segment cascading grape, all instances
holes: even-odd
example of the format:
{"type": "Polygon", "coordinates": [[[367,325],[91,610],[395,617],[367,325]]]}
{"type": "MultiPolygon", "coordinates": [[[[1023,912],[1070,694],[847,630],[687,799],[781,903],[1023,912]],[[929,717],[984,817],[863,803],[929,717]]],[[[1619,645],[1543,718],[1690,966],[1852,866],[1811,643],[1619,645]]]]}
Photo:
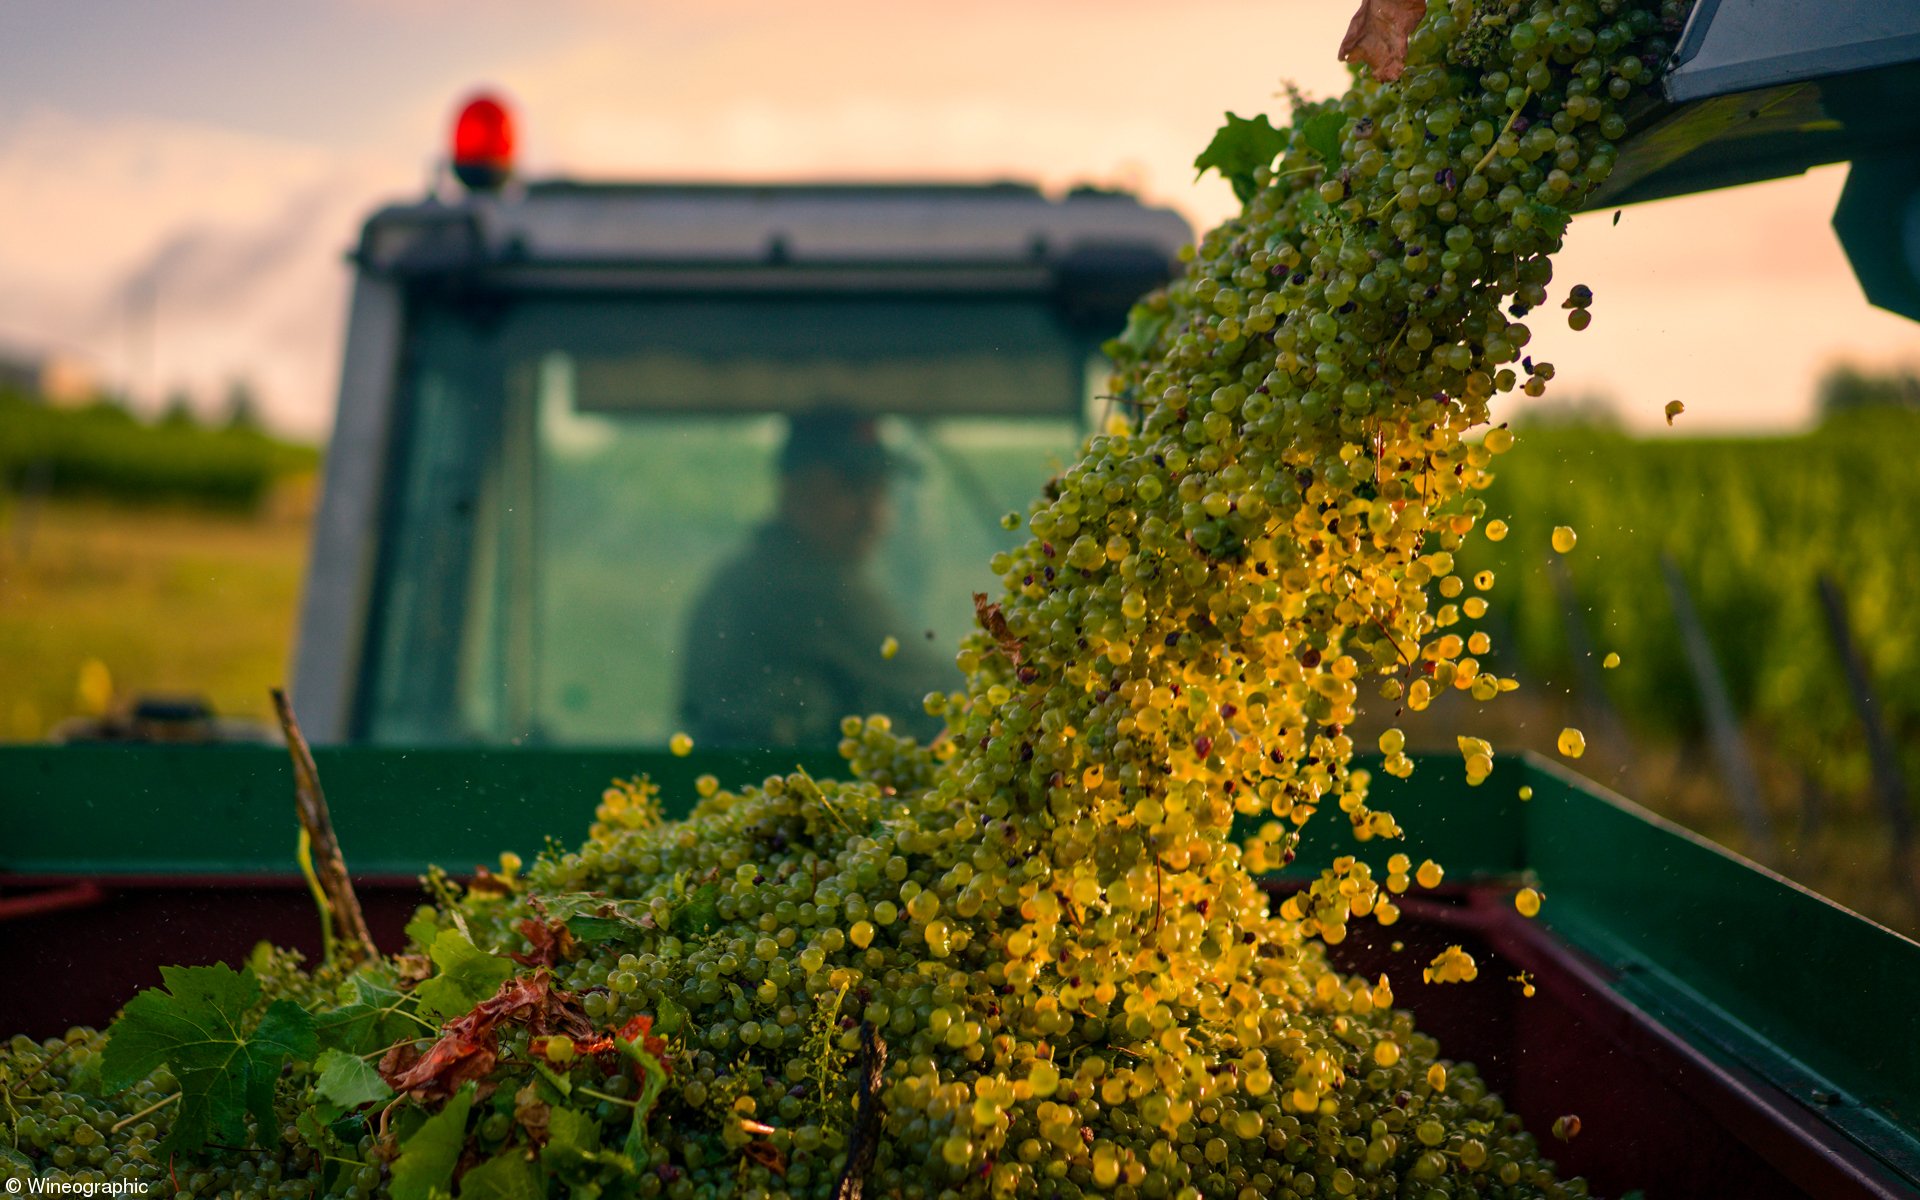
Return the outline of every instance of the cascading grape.
{"type": "MultiPolygon", "coordinates": [[[[848,782],[789,774],[733,791],[702,778],[691,817],[667,823],[646,784],[610,788],[588,841],[432,918],[494,952],[524,951],[524,924],[570,910],[601,922],[552,971],[597,1027],[651,1017],[670,1069],[641,1157],[592,1159],[596,1185],[667,1199],[828,1197],[849,1162],[863,1033],[887,1042],[870,1192],[921,1199],[961,1195],[1143,1198],[1584,1194],[1584,1184],[1556,1182],[1535,1141],[1464,1063],[1450,1066],[1392,1003],[1391,983],[1341,976],[1324,954],[1356,920],[1397,921],[1392,895],[1442,882],[1441,865],[1392,853],[1379,874],[1359,853],[1403,831],[1371,803],[1347,727],[1376,699],[1417,713],[1449,684],[1490,701],[1513,683],[1479,672],[1487,634],[1445,632],[1487,611],[1467,590],[1453,557],[1486,514],[1478,494],[1512,433],[1489,422],[1497,393],[1543,391],[1553,368],[1524,355],[1569,212],[1608,174],[1625,128],[1620,105],[1648,82],[1685,7],[1673,0],[1435,0],[1393,85],[1364,77],[1337,100],[1298,101],[1278,159],[1252,171],[1245,209],[1190,248],[1185,275],[1135,309],[1110,389],[1122,413],[1026,514],[1027,543],[995,560],[1004,588],[958,656],[967,687],[924,704],[947,728],[931,747],[897,736],[880,715],[843,723],[848,782]],[[1346,820],[1358,847],[1276,906],[1255,876],[1290,860],[1306,820],[1346,820]]],[[[194,1164],[157,1162],[179,1084],[165,1070],[111,1097],[87,1082],[101,1037],[79,1030],[64,1044],[13,1043],[0,1057],[0,1084],[20,1089],[13,1151],[47,1174],[96,1180],[116,1158],[127,1175],[205,1195],[372,1196],[392,1183],[393,1122],[255,1130],[256,1148],[207,1150],[194,1164]]],[[[468,1138],[474,1156],[526,1157],[548,1131],[516,1106],[564,1071],[570,1100],[615,1147],[632,1121],[639,1083],[576,1049],[508,1027],[468,1138]]],[[[339,972],[275,970],[264,991],[322,1010],[338,1002],[339,972]]],[[[303,1063],[281,1085],[281,1113],[313,1110],[315,1073],[303,1063]]],[[[1424,968],[1428,980],[1471,982],[1477,964],[1453,945],[1424,968]]],[[[1412,771],[1398,727],[1379,742],[1392,774],[1412,771]]],[[[1462,738],[1470,781],[1490,773],[1492,747],[1462,738]]],[[[361,968],[397,986],[400,963],[361,968]]]]}

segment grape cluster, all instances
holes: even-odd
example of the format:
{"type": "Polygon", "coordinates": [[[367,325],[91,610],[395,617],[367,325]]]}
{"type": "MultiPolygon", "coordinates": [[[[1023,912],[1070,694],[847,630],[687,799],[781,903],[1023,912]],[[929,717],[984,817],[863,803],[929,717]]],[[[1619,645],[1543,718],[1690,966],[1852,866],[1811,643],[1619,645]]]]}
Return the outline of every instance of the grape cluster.
{"type": "MultiPolygon", "coordinates": [[[[293,1155],[278,1153],[217,1154],[192,1164],[173,1164],[158,1148],[170,1126],[180,1082],[164,1068],[125,1093],[101,1096],[97,1069],[104,1038],[95,1030],[75,1027],[64,1036],[40,1042],[16,1035],[0,1052],[0,1176],[29,1174],[47,1181],[84,1185],[142,1183],[145,1195],[255,1197],[283,1200],[316,1195],[310,1164],[293,1155]]],[[[356,1172],[361,1196],[371,1196],[380,1183],[380,1170],[368,1164],[356,1172]]],[[[371,1154],[372,1139],[361,1149],[371,1154]]]]}
{"type": "MultiPolygon", "coordinates": [[[[606,1167],[607,1194],[766,1200],[829,1196],[852,1160],[863,1037],[885,1041],[880,1140],[867,1190],[917,1200],[977,1195],[1136,1199],[1583,1196],[1583,1183],[1557,1181],[1533,1139],[1466,1065],[1449,1066],[1393,1005],[1391,982],[1342,976],[1324,955],[1356,919],[1397,920],[1396,894],[1440,883],[1439,864],[1342,856],[1276,908],[1256,877],[1293,859],[1301,825],[1333,806],[1361,846],[1401,834],[1392,814],[1372,807],[1347,728],[1372,700],[1418,712],[1448,687],[1488,702],[1515,685],[1480,669],[1488,635],[1452,629],[1484,616],[1491,572],[1463,579],[1453,557],[1484,515],[1490,464],[1514,439],[1488,422],[1496,394],[1544,388],[1552,367],[1526,358],[1528,312],[1543,305],[1568,215],[1613,166],[1626,99],[1650,82],[1683,9],[1675,0],[1434,0],[1394,85],[1363,77],[1340,99],[1298,103],[1284,152],[1256,171],[1245,212],[1204,236],[1180,279],[1136,308],[1112,385],[1124,413],[1023,517],[1031,538],[992,563],[1005,588],[959,656],[967,687],[925,701],[947,728],[930,747],[896,736],[884,716],[845,722],[846,783],[785,774],[733,792],[706,778],[690,818],[666,823],[645,784],[610,790],[588,843],[439,913],[435,921],[502,953],[522,949],[525,923],[574,912],[600,923],[553,972],[597,1026],[651,1017],[672,1069],[641,1163],[606,1167]]],[[[157,1075],[138,1095],[86,1100],[86,1037],[14,1118],[15,1152],[60,1170],[152,1169],[140,1149],[167,1125],[165,1105],[104,1138],[99,1133],[169,1089],[157,1075]]],[[[516,1099],[558,1075],[607,1131],[632,1118],[635,1079],[595,1075],[572,1041],[507,1032],[471,1137],[476,1157],[539,1142],[516,1099]]],[[[368,1194],[392,1155],[371,1126],[327,1158],[291,1129],[256,1153],[179,1180],[194,1194],[368,1194]]],[[[1432,980],[1472,980],[1472,957],[1452,946],[1426,969],[1432,980]]],[[[1379,738],[1389,773],[1412,771],[1398,726],[1379,738]]],[[[1488,775],[1492,747],[1462,738],[1470,778],[1488,775]]]]}

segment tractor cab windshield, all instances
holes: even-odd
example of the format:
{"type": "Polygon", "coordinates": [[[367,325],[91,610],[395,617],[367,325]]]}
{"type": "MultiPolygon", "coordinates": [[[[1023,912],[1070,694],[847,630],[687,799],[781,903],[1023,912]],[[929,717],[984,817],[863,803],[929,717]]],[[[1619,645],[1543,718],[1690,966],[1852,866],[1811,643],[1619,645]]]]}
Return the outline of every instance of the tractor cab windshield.
{"type": "Polygon", "coordinates": [[[657,744],[683,728],[708,745],[832,745],[845,714],[885,711],[909,731],[932,733],[921,697],[960,684],[953,653],[972,621],[971,592],[992,589],[988,559],[1018,538],[1000,523],[1074,456],[1104,374],[1093,340],[1036,299],[908,296],[633,298],[489,295],[423,305],[410,338],[389,502],[357,737],[379,743],[657,744]]]}

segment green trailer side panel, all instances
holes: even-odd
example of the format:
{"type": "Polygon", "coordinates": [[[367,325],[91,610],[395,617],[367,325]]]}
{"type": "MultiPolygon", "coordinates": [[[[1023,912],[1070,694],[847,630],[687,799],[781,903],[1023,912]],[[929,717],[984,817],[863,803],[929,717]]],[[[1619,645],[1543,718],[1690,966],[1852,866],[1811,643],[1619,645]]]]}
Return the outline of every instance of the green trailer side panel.
{"type": "MultiPolygon", "coordinates": [[[[288,753],[272,747],[0,746],[0,875],[282,874],[294,871],[297,830],[288,753]]],[[[694,801],[696,777],[711,772],[729,786],[803,766],[819,775],[845,771],[838,757],[777,751],[695,753],[684,758],[648,751],[318,748],[314,757],[349,866],[358,875],[416,875],[432,862],[461,875],[511,849],[530,861],[552,836],[570,848],[583,841],[601,795],[613,779],[646,774],[660,784],[669,816],[683,815],[694,801]]]]}
{"type": "MultiPolygon", "coordinates": [[[[271,747],[0,746],[0,872],[24,875],[207,873],[279,874],[294,871],[292,848],[297,833],[288,755],[271,747]]],[[[695,778],[709,772],[731,787],[801,766],[819,777],[845,777],[847,765],[836,756],[783,751],[701,752],[680,758],[654,750],[407,749],[317,748],[316,762],[351,869],[366,875],[418,874],[430,862],[463,873],[509,849],[530,858],[551,836],[570,848],[583,840],[602,792],[613,778],[648,775],[659,784],[668,816],[681,816],[693,805],[695,778]]],[[[1526,866],[1517,790],[1529,770],[1520,760],[1501,760],[1485,785],[1469,789],[1458,757],[1432,756],[1405,782],[1385,775],[1371,758],[1373,806],[1394,811],[1408,834],[1402,841],[1357,843],[1333,803],[1309,825],[1291,876],[1312,875],[1339,854],[1358,854],[1378,867],[1394,851],[1442,862],[1456,878],[1512,875],[1526,866]]],[[[1249,832],[1260,818],[1242,818],[1249,832]]]]}
{"type": "MultiPolygon", "coordinates": [[[[1614,795],[1544,759],[1529,762],[1535,795],[1528,807],[1526,857],[1548,893],[1543,916],[1558,934],[1619,972],[1618,991],[1721,1056],[1743,1060],[1865,1142],[1882,1142],[1873,1130],[1880,1120],[1920,1132],[1920,946],[1614,795]]],[[[1893,1154],[1910,1173],[1920,1166],[1920,1147],[1909,1140],[1893,1154]]]]}
{"type": "MultiPolygon", "coordinates": [[[[1379,769],[1380,755],[1359,755],[1357,765],[1370,772],[1369,805],[1393,813],[1405,832],[1400,840],[1356,842],[1346,816],[1330,801],[1306,825],[1295,863],[1281,874],[1288,878],[1313,878],[1337,856],[1353,854],[1368,862],[1377,877],[1384,878],[1386,858],[1395,853],[1406,853],[1416,865],[1428,857],[1443,865],[1453,880],[1513,876],[1526,869],[1523,813],[1526,806],[1518,798],[1518,788],[1528,779],[1528,765],[1519,758],[1499,758],[1490,777],[1476,788],[1467,785],[1463,760],[1457,755],[1416,755],[1417,768],[1407,780],[1395,779],[1379,769]]],[[[1247,834],[1263,822],[1261,817],[1241,817],[1237,827],[1247,834]]]]}

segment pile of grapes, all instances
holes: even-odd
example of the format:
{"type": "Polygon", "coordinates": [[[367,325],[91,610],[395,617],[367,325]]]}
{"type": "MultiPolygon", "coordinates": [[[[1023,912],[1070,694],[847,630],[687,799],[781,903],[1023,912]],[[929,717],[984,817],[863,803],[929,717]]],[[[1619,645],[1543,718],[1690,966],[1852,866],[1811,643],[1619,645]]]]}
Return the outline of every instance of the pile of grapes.
{"type": "MultiPolygon", "coordinates": [[[[976,600],[981,629],[960,651],[965,691],[926,698],[947,729],[930,747],[896,736],[881,716],[845,722],[846,783],[791,774],[733,793],[706,779],[692,817],[667,823],[644,782],[613,788],[584,847],[480,879],[415,920],[411,955],[306,972],[265,950],[245,969],[174,969],[108,1030],[0,1053],[0,1166],[83,1182],[136,1179],[186,1195],[396,1197],[960,1197],[1576,1196],[1497,1097],[1393,1009],[1390,982],[1341,976],[1324,955],[1356,919],[1392,923],[1411,871],[1392,814],[1371,807],[1347,728],[1364,704],[1418,712],[1449,686],[1488,701],[1514,685],[1479,669],[1486,578],[1455,575],[1454,554],[1482,518],[1490,464],[1514,439],[1488,415],[1497,393],[1543,387],[1552,370],[1524,355],[1569,215],[1612,167],[1627,100],[1652,80],[1683,11],[1675,0],[1434,0],[1395,67],[1391,53],[1334,101],[1296,101],[1288,128],[1233,118],[1200,161],[1233,179],[1245,211],[1203,237],[1182,279],[1141,303],[1113,347],[1118,417],[1023,517],[1031,539],[993,563],[1005,590],[976,600]],[[1357,849],[1276,907],[1256,878],[1292,858],[1300,827],[1324,807],[1350,823],[1357,849]]],[[[1426,969],[1435,980],[1472,980],[1473,960],[1455,946],[1426,969]]],[[[1388,773],[1412,771],[1397,727],[1379,738],[1388,773]]],[[[1463,738],[1469,777],[1485,778],[1492,748],[1463,738]]],[[[1579,327],[1587,294],[1565,298],[1579,327]]]]}

